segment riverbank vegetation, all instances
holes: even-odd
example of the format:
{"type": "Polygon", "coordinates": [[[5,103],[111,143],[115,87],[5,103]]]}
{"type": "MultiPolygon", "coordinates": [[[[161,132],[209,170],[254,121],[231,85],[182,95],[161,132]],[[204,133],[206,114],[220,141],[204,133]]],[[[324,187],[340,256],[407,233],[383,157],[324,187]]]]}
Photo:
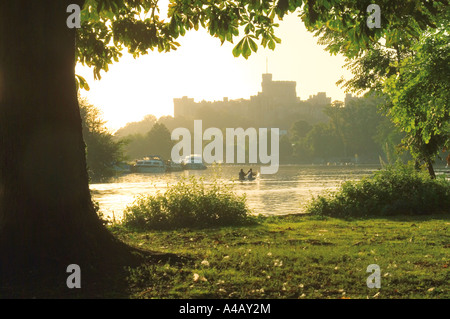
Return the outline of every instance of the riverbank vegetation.
{"type": "Polygon", "coordinates": [[[426,171],[416,169],[413,163],[405,165],[398,162],[395,166],[388,166],[368,177],[364,178],[360,181],[348,181],[343,183],[338,191],[315,197],[307,208],[307,212],[318,215],[341,217],[372,216],[384,216],[404,214],[415,215],[425,215],[446,212],[450,212],[450,181],[445,179],[445,174],[434,180],[426,171]]]}
{"type": "MultiPolygon", "coordinates": [[[[424,168],[418,168],[412,161],[405,164],[399,161],[393,165],[386,165],[378,171],[360,180],[343,182],[337,191],[331,191],[315,197],[308,203],[299,203],[299,211],[301,205],[305,206],[306,213],[319,216],[344,217],[371,217],[401,215],[429,215],[450,212],[450,183],[445,174],[433,179],[424,168]]],[[[255,221],[255,217],[247,206],[245,195],[237,196],[233,190],[233,184],[229,185],[215,178],[208,184],[203,180],[193,176],[188,179],[183,179],[176,184],[169,187],[165,193],[158,193],[154,195],[142,195],[137,198],[134,203],[125,209],[123,222],[124,226],[137,230],[160,230],[177,229],[185,227],[194,228],[206,228],[211,227],[244,225],[255,221]]]]}
{"type": "Polygon", "coordinates": [[[203,179],[197,179],[194,176],[188,179],[182,179],[176,184],[168,188],[167,192],[154,195],[141,196],[136,199],[134,203],[126,208],[123,223],[126,227],[130,227],[137,230],[162,229],[174,229],[186,227],[194,228],[198,228],[239,225],[247,224],[252,222],[250,211],[247,206],[244,195],[239,196],[234,193],[231,186],[217,180],[214,180],[210,185],[206,185],[203,179]]]}

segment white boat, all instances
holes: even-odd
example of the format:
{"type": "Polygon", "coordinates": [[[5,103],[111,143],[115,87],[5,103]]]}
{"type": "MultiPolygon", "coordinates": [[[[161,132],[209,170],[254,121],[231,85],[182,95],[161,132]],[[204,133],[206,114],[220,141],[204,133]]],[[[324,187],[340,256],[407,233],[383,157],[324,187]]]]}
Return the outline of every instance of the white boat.
{"type": "Polygon", "coordinates": [[[189,170],[202,170],[207,168],[205,164],[203,162],[202,157],[203,156],[194,154],[195,155],[190,155],[185,158],[182,163],[184,169],[189,170]]]}
{"type": "Polygon", "coordinates": [[[162,173],[166,171],[166,166],[163,160],[158,156],[150,156],[144,158],[140,160],[136,160],[136,163],[130,167],[131,172],[140,173],[162,173]]]}

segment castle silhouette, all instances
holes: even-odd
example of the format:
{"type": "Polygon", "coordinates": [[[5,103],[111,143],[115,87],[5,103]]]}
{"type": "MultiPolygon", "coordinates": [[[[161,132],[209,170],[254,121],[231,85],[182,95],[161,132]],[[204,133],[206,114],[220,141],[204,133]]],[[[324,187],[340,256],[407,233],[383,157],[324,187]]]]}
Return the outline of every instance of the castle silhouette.
{"type": "MultiPolygon", "coordinates": [[[[273,81],[271,73],[264,73],[262,76],[262,91],[253,96],[248,99],[239,99],[231,100],[226,97],[221,101],[207,101],[195,102],[193,98],[185,96],[181,98],[174,98],[174,118],[197,119],[202,119],[207,112],[216,112],[218,118],[226,116],[247,119],[247,127],[278,127],[284,130],[288,130],[294,121],[300,120],[304,120],[312,124],[319,122],[327,121],[327,117],[323,112],[324,108],[331,104],[331,98],[326,96],[326,92],[320,92],[304,101],[296,94],[296,81],[273,81]]],[[[346,101],[352,98],[351,94],[347,94],[346,101]]]]}

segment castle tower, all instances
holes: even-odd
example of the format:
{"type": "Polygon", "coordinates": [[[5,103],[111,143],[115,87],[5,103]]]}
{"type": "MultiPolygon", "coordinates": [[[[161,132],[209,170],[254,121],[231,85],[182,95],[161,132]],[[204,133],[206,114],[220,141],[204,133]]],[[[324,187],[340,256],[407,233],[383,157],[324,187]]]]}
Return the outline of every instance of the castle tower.
{"type": "Polygon", "coordinates": [[[183,98],[175,98],[173,99],[174,105],[174,116],[175,118],[182,117],[191,117],[194,115],[195,111],[195,107],[196,105],[193,98],[189,98],[186,96],[181,97],[183,98]]]}

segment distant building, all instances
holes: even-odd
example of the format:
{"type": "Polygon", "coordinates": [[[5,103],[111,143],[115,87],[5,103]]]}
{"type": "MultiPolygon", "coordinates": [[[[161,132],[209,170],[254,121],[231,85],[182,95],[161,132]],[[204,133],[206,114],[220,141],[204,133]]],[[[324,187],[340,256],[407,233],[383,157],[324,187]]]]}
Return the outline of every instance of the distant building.
{"type": "Polygon", "coordinates": [[[356,100],[358,99],[358,97],[353,97],[352,94],[347,93],[345,97],[344,104],[346,106],[351,102],[349,101],[356,100]]]}
{"type": "Polygon", "coordinates": [[[252,119],[252,127],[278,127],[282,129],[289,129],[293,122],[302,119],[312,123],[326,121],[327,117],[323,112],[323,108],[331,104],[331,98],[327,97],[325,92],[320,92],[316,95],[310,96],[308,100],[304,101],[300,100],[296,93],[296,81],[272,81],[272,74],[266,73],[262,75],[262,91],[257,93],[257,95],[251,96],[249,100],[245,99],[230,100],[225,96],[222,101],[207,102],[207,101],[195,102],[193,98],[189,98],[185,96],[181,98],[174,98],[174,118],[183,117],[187,119],[201,119],[207,107],[217,111],[225,112],[230,115],[242,118],[252,119]]]}
{"type": "Polygon", "coordinates": [[[194,116],[196,109],[196,103],[193,98],[189,98],[185,96],[181,98],[175,98],[173,99],[174,103],[174,118],[181,117],[189,118],[194,116]]]}

